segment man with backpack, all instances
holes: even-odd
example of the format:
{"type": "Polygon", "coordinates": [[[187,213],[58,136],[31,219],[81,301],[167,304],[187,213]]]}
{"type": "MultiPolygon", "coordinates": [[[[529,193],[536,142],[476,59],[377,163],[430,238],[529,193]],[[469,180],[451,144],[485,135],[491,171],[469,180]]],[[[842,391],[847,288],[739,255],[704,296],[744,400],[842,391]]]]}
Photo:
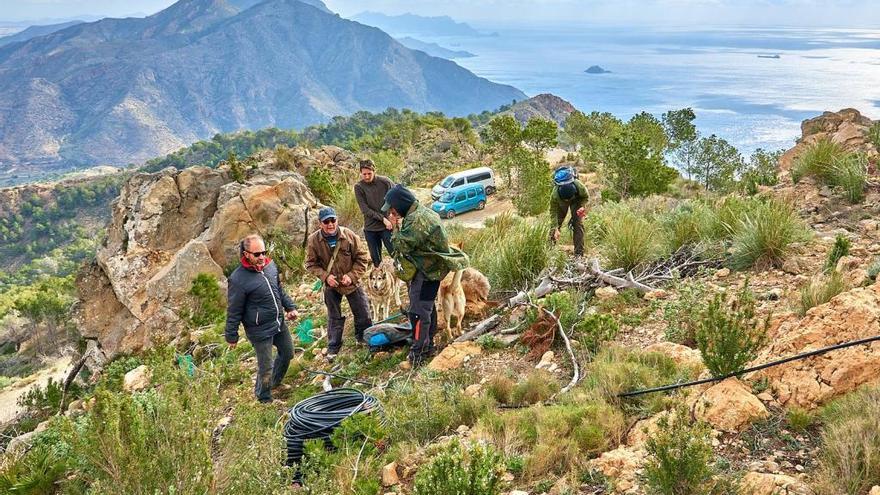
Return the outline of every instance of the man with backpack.
{"type": "Polygon", "coordinates": [[[551,233],[551,240],[557,242],[560,236],[560,229],[566,217],[570,212],[570,218],[569,224],[573,231],[574,254],[581,257],[584,253],[584,235],[583,218],[586,212],[585,206],[589,196],[586,187],[578,180],[573,165],[561,165],[555,169],[553,176],[554,186],[551,196],[550,203],[551,214],[556,214],[557,226],[551,233]]]}

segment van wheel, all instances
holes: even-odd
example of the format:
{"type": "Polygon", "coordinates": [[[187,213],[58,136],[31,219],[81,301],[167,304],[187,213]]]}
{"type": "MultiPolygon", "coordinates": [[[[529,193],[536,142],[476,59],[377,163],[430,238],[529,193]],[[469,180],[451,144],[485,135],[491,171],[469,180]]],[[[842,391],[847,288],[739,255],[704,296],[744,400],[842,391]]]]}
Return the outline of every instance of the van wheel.
{"type": "Polygon", "coordinates": [[[483,210],[485,207],[485,201],[480,201],[477,206],[478,211],[479,210],[483,210]]]}
{"type": "Polygon", "coordinates": [[[446,214],[446,218],[449,219],[451,219],[455,217],[455,212],[452,210],[448,210],[446,214]]]}
{"type": "Polygon", "coordinates": [[[487,195],[491,195],[491,194],[495,193],[496,189],[492,186],[488,186],[485,191],[487,195]]]}

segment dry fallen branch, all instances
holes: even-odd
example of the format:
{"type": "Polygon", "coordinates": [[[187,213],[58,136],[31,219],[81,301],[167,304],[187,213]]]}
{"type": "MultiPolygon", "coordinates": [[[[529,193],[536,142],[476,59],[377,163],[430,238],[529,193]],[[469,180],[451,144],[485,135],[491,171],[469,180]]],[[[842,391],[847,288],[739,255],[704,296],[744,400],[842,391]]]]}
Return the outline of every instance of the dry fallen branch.
{"type": "Polygon", "coordinates": [[[454,342],[462,342],[472,340],[488,332],[500,324],[501,320],[501,316],[498,314],[493,314],[493,315],[479,322],[475,328],[463,334],[454,340],[454,342]]]}

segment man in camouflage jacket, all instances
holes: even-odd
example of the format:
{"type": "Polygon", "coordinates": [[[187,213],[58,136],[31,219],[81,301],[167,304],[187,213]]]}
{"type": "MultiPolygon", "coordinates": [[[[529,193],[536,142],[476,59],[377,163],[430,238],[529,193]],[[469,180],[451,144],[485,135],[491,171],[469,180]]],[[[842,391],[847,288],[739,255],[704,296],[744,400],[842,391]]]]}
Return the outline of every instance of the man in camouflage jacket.
{"type": "Polygon", "coordinates": [[[392,237],[393,255],[399,266],[399,277],[410,284],[408,290],[410,305],[408,314],[413,330],[413,344],[408,357],[412,366],[419,366],[433,351],[433,339],[437,329],[437,314],[435,302],[441,281],[450,271],[465,269],[468,263],[467,255],[456,249],[450,249],[445,231],[441,225],[439,215],[420,204],[411,191],[399,184],[387,192],[382,211],[387,212],[395,227],[392,237]]]}

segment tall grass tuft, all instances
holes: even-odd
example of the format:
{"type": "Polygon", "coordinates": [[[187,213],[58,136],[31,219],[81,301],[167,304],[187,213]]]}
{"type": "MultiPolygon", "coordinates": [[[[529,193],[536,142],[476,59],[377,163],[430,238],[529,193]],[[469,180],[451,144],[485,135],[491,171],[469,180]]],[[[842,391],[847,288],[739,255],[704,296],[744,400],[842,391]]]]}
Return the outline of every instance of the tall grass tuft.
{"type": "Polygon", "coordinates": [[[835,269],[839,260],[850,253],[851,242],[846,236],[838,234],[835,238],[834,244],[826,260],[825,267],[825,271],[829,272],[835,269]]]}
{"type": "Polygon", "coordinates": [[[800,300],[798,309],[800,314],[804,316],[810,308],[826,303],[845,290],[845,283],[840,273],[836,271],[832,271],[829,275],[815,275],[807,284],[800,289],[800,300]]]}
{"type": "Polygon", "coordinates": [[[696,244],[712,236],[713,226],[716,218],[714,213],[705,203],[697,201],[688,201],[681,204],[662,217],[662,224],[666,234],[669,252],[674,252],[683,246],[696,244]]]}
{"type": "Polygon", "coordinates": [[[822,410],[822,416],[825,425],[823,429],[819,468],[816,475],[816,495],[857,495],[866,494],[874,485],[880,485],[880,414],[880,387],[875,385],[865,387],[831,403],[822,410]]]}
{"type": "Polygon", "coordinates": [[[832,166],[830,183],[843,192],[844,196],[849,202],[854,204],[863,201],[865,197],[865,192],[868,181],[868,160],[865,154],[859,153],[851,153],[836,160],[832,166]]]}
{"type": "Polygon", "coordinates": [[[732,243],[733,251],[732,262],[735,268],[743,269],[754,267],[761,269],[772,267],[779,268],[789,254],[794,243],[806,240],[808,236],[808,230],[791,205],[785,202],[772,199],[761,202],[755,202],[754,207],[740,219],[733,233],[732,243]]]}
{"type": "Polygon", "coordinates": [[[664,252],[661,232],[655,223],[637,214],[631,210],[624,210],[620,216],[609,220],[605,226],[604,237],[599,246],[601,252],[608,261],[611,268],[622,268],[629,270],[659,258],[664,252]]]}
{"type": "Polygon", "coordinates": [[[812,176],[823,182],[828,183],[832,178],[835,161],[844,156],[846,152],[843,147],[827,138],[824,138],[817,141],[805,150],[801,155],[797,157],[791,171],[792,178],[795,183],[799,182],[803,177],[812,176]]]}

